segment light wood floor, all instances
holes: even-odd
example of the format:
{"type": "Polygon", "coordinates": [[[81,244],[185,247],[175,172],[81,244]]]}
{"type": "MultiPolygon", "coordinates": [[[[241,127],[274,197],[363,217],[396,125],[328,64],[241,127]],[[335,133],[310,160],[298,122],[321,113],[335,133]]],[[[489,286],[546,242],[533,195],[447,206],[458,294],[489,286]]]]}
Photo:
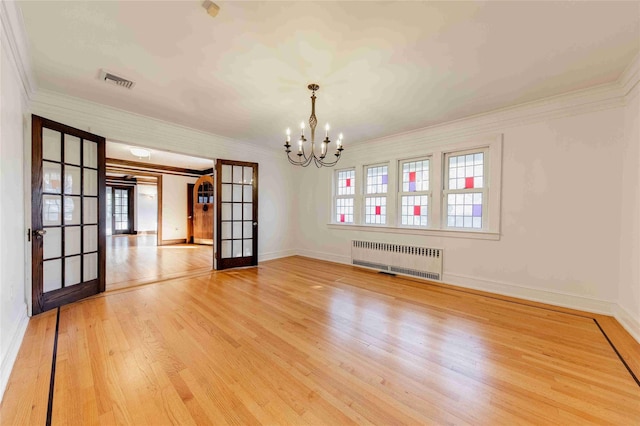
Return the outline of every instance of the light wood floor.
{"type": "Polygon", "coordinates": [[[167,279],[175,278],[191,274],[209,271],[213,268],[213,247],[209,245],[181,244],[156,246],[156,235],[120,235],[107,237],[106,290],[114,290],[167,279]]]}
{"type": "MultiPolygon", "coordinates": [[[[53,424],[87,425],[92,424],[293,424],[297,425],[390,424],[640,424],[640,385],[609,342],[607,336],[637,376],[640,369],[640,346],[611,318],[467,290],[377,274],[352,267],[297,257],[265,262],[258,267],[174,280],[106,294],[60,308],[52,410],[53,424]]],[[[0,410],[1,424],[45,424],[56,319],[55,311],[32,318],[0,410]]]]}

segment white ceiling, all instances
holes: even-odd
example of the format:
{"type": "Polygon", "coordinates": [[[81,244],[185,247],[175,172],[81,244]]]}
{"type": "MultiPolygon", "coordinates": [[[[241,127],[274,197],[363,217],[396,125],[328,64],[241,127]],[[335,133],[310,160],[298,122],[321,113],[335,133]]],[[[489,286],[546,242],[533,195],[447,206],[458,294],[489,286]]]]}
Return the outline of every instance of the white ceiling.
{"type": "Polygon", "coordinates": [[[398,133],[616,80],[640,51],[640,1],[562,2],[219,2],[220,13],[212,19],[197,1],[20,1],[39,87],[241,140],[281,148],[285,127],[295,127],[310,114],[308,83],[319,83],[317,114],[320,126],[328,121],[336,131],[344,132],[346,144],[398,133]],[[132,91],[103,83],[96,79],[100,68],[136,81],[132,91]]]}
{"type": "Polygon", "coordinates": [[[206,159],[152,149],[144,148],[150,152],[150,158],[138,158],[131,153],[130,149],[136,147],[132,145],[107,141],[106,148],[106,157],[109,158],[145,163],[168,166],[199,170],[211,169],[214,165],[213,159],[206,159]]]}

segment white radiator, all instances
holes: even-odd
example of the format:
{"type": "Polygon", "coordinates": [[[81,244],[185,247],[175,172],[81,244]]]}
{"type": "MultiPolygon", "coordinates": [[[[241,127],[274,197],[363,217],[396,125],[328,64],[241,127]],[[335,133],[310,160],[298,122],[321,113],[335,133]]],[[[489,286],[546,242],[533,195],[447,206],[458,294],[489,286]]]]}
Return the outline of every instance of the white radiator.
{"type": "Polygon", "coordinates": [[[351,252],[352,264],[387,272],[435,280],[441,280],[443,264],[443,250],[439,249],[395,244],[353,240],[351,252]]]}

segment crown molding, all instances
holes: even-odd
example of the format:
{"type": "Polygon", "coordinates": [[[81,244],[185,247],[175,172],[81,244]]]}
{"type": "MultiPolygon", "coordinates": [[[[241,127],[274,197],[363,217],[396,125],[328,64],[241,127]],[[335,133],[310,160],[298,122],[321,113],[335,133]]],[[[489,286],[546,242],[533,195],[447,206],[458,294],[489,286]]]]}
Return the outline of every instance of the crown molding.
{"type": "Polygon", "coordinates": [[[636,56],[630,63],[617,80],[616,84],[621,87],[623,92],[623,96],[628,96],[633,89],[637,87],[640,80],[640,51],[636,56]]]}
{"type": "Polygon", "coordinates": [[[501,131],[506,128],[535,123],[549,119],[586,113],[604,109],[620,107],[625,104],[625,89],[615,82],[548,98],[515,106],[492,111],[440,124],[371,140],[356,142],[349,145],[355,150],[379,150],[391,143],[409,146],[423,146],[433,143],[438,143],[449,139],[466,137],[489,132],[501,131]]]}
{"type": "Polygon", "coordinates": [[[31,109],[33,113],[94,133],[102,135],[110,141],[134,144],[143,147],[173,151],[195,156],[217,158],[232,158],[242,160],[243,154],[249,161],[257,155],[279,157],[279,150],[264,147],[206,132],[143,115],[40,88],[34,96],[31,103],[31,109]]]}
{"type": "Polygon", "coordinates": [[[427,127],[374,139],[354,142],[349,145],[356,152],[360,150],[375,151],[382,150],[385,145],[401,143],[411,147],[440,142],[447,139],[467,137],[487,132],[502,130],[506,128],[534,123],[549,119],[586,113],[604,109],[624,106],[630,98],[634,96],[640,87],[640,52],[621,74],[616,81],[526,103],[499,109],[427,127]]]}
{"type": "Polygon", "coordinates": [[[21,79],[25,96],[27,100],[31,99],[37,89],[37,87],[29,54],[28,44],[22,14],[16,2],[12,0],[2,0],[0,3],[0,21],[2,25],[2,29],[3,37],[7,43],[12,57],[21,79]]]}

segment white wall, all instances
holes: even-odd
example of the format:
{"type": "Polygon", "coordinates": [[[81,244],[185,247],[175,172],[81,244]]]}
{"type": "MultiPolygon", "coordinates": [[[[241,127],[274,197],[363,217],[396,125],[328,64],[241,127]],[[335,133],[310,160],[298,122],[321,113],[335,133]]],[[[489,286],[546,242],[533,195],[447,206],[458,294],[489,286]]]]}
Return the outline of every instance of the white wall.
{"type": "MultiPolygon", "coordinates": [[[[621,191],[620,150],[623,145],[623,108],[615,107],[586,113],[556,114],[556,118],[548,118],[509,127],[493,129],[503,133],[502,228],[500,241],[359,231],[328,227],[332,170],[301,170],[296,177],[304,191],[299,192],[297,217],[304,218],[298,229],[298,246],[305,255],[349,263],[351,239],[413,244],[422,246],[444,248],[444,282],[610,314],[618,299],[620,216],[621,191]]],[[[446,144],[459,137],[429,139],[428,135],[415,134],[424,141],[417,145],[406,135],[388,138],[382,144],[346,146],[340,166],[346,167],[429,153],[431,145],[446,144]]],[[[463,138],[470,140],[482,136],[481,131],[477,136],[469,135],[463,138]]],[[[638,186],[637,169],[633,183],[638,186]]]]}
{"type": "Polygon", "coordinates": [[[2,38],[0,50],[1,57],[0,68],[0,253],[0,401],[3,394],[28,322],[25,291],[30,291],[30,286],[25,285],[25,251],[19,248],[26,244],[25,207],[25,188],[23,177],[24,141],[24,120],[26,109],[26,94],[13,56],[5,36],[4,22],[0,22],[0,34],[2,38]]]}
{"type": "Polygon", "coordinates": [[[163,174],[162,180],[162,240],[186,239],[187,235],[187,186],[189,183],[194,184],[198,178],[163,174]]]}
{"type": "Polygon", "coordinates": [[[620,257],[619,262],[619,301],[620,309],[616,316],[625,327],[631,331],[635,331],[635,338],[640,342],[640,93],[640,88],[636,88],[631,94],[625,110],[625,143],[621,151],[621,189],[623,194],[619,210],[620,257]]]}
{"type": "Polygon", "coordinates": [[[135,208],[136,226],[136,231],[141,232],[157,232],[157,185],[152,185],[138,184],[136,187],[136,204],[135,208]]]}

